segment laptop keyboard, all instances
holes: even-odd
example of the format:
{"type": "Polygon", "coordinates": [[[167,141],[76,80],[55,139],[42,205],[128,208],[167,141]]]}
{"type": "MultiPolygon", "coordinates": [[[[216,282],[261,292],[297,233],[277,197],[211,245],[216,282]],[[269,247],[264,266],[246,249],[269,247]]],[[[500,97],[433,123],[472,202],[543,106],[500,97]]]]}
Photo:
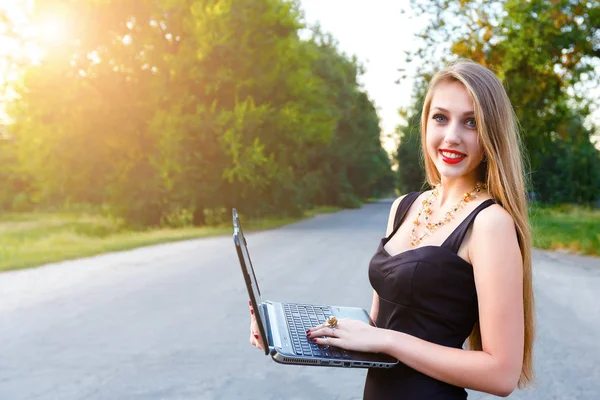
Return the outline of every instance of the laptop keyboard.
{"type": "Polygon", "coordinates": [[[287,303],[282,303],[283,307],[290,330],[290,334],[295,354],[301,356],[311,356],[327,358],[346,359],[351,357],[349,351],[332,346],[326,346],[318,345],[309,340],[306,335],[306,331],[318,325],[326,322],[326,318],[332,315],[329,306],[318,306],[287,303]]]}

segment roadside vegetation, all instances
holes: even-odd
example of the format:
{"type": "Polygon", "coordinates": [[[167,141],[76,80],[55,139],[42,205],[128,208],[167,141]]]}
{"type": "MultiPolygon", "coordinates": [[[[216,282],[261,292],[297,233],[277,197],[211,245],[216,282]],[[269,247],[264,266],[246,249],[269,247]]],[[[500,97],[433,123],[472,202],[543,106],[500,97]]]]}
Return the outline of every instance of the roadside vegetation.
{"type": "MultiPolygon", "coordinates": [[[[106,215],[99,211],[81,211],[36,213],[35,212],[4,214],[0,219],[0,271],[28,268],[54,262],[90,256],[109,252],[128,250],[138,247],[183,240],[231,234],[232,230],[229,214],[224,212],[218,216],[211,216],[211,226],[195,227],[191,224],[190,216],[181,215],[178,220],[170,220],[171,225],[150,229],[131,229],[120,219],[106,215]]],[[[535,205],[530,208],[530,217],[534,232],[534,243],[537,248],[553,250],[562,250],[579,254],[600,256],[600,210],[579,206],[565,205],[552,207],[535,205]]],[[[275,228],[320,214],[338,211],[340,207],[318,207],[305,211],[302,217],[280,217],[246,218],[242,215],[245,232],[275,228]]]]}
{"type": "Polygon", "coordinates": [[[590,138],[598,136],[598,126],[591,118],[599,103],[591,96],[600,76],[598,42],[600,19],[598,1],[491,0],[484,8],[481,1],[411,0],[407,6],[428,19],[398,72],[398,84],[409,78],[413,83],[413,103],[399,111],[406,121],[395,129],[399,147],[390,156],[382,146],[382,129],[376,105],[361,82],[367,67],[355,56],[344,53],[332,35],[307,23],[298,0],[223,0],[215,3],[198,0],[38,0],[32,8],[21,2],[1,2],[0,11],[0,43],[9,51],[0,58],[0,244],[0,271],[158,243],[231,233],[230,216],[224,210],[243,203],[247,230],[280,226],[320,212],[355,207],[396,190],[404,193],[421,189],[424,180],[420,149],[419,118],[426,84],[433,71],[463,56],[492,68],[504,82],[522,128],[532,192],[543,205],[532,207],[535,246],[599,255],[600,211],[582,206],[600,201],[600,153],[590,138]],[[62,27],[62,33],[52,38],[27,34],[47,25],[62,27]]]}
{"type": "Polygon", "coordinates": [[[530,208],[530,219],[533,231],[534,246],[542,249],[563,250],[580,254],[600,256],[600,209],[594,209],[590,207],[570,205],[548,206],[535,205],[530,208]]]}
{"type": "MultiPolygon", "coordinates": [[[[150,229],[130,229],[121,219],[108,216],[99,211],[82,211],[38,213],[33,212],[5,214],[0,219],[0,271],[28,268],[54,262],[96,255],[109,252],[126,250],[154,244],[207,237],[232,234],[231,219],[228,213],[223,212],[218,219],[213,219],[211,226],[195,227],[182,217],[178,227],[168,226],[150,229]]],[[[245,232],[275,228],[320,214],[337,211],[337,207],[318,207],[305,211],[302,217],[282,217],[246,218],[241,214],[245,232]]]]}

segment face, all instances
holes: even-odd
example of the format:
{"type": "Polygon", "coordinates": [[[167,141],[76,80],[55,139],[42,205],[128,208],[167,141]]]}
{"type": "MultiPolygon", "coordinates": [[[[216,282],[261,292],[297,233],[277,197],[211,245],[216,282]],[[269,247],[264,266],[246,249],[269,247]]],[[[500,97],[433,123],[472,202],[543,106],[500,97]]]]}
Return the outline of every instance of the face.
{"type": "Polygon", "coordinates": [[[443,180],[467,179],[474,182],[477,177],[477,169],[483,158],[483,148],[479,143],[473,105],[469,94],[463,84],[459,82],[445,82],[439,84],[434,90],[427,122],[426,135],[426,146],[428,154],[434,163],[443,180]]]}

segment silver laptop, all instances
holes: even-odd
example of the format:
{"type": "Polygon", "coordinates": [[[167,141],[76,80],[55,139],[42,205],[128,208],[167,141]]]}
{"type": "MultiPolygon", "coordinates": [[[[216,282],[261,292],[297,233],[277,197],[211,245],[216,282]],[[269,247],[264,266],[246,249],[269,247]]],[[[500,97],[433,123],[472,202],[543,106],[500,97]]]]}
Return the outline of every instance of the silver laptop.
{"type": "Polygon", "coordinates": [[[233,209],[233,225],[234,231],[233,238],[244,278],[257,321],[260,335],[265,348],[265,355],[271,355],[276,362],[287,364],[364,368],[391,368],[399,362],[393,357],[384,354],[349,351],[331,346],[323,346],[315,344],[306,337],[306,330],[325,322],[327,317],[332,315],[339,319],[344,318],[356,319],[374,325],[366,310],[358,308],[308,304],[275,302],[262,299],[258,283],[249,254],[246,240],[244,236],[236,209],[233,209]]]}

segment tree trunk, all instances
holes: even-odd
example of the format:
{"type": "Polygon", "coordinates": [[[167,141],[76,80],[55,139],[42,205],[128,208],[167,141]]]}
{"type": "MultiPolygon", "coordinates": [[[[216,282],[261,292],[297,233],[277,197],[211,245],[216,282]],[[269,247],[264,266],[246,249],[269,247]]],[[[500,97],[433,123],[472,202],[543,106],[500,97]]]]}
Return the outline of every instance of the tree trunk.
{"type": "Polygon", "coordinates": [[[204,206],[201,204],[197,204],[193,214],[193,225],[196,226],[205,226],[206,224],[206,220],[204,212],[204,206]]]}

